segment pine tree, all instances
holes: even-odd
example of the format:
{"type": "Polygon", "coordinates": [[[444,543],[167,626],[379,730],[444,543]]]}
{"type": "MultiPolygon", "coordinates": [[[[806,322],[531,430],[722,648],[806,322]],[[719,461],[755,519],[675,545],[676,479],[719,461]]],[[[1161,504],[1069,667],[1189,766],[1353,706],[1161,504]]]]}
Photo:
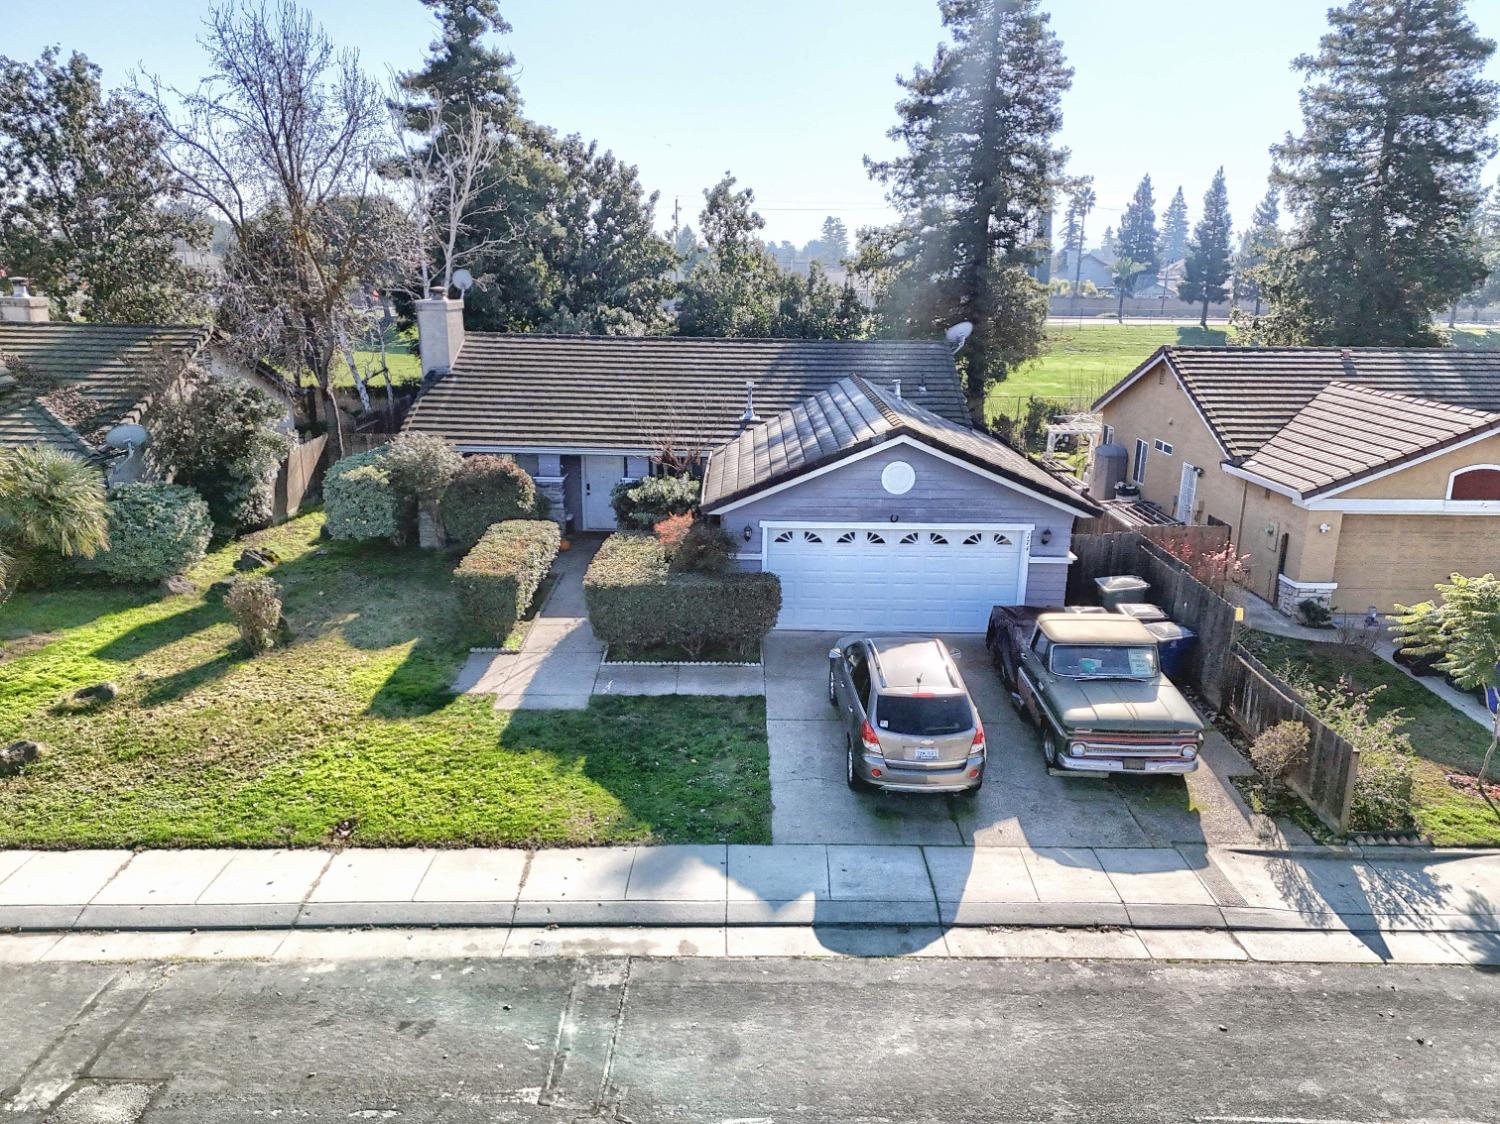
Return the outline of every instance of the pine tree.
{"type": "Polygon", "coordinates": [[[1039,0],[940,0],[939,8],[951,41],[940,46],[930,67],[920,66],[900,83],[907,95],[896,106],[901,120],[889,135],[904,145],[904,154],[887,162],[865,161],[872,175],[887,186],[889,200],[902,216],[896,235],[863,240],[860,265],[880,279],[879,308],[887,332],[934,336],[960,320],[976,326],[960,355],[971,412],[977,424],[984,424],[983,399],[988,382],[1041,350],[1047,306],[1046,289],[1028,274],[1050,250],[1037,238],[1066,154],[1055,142],[1062,122],[1061,97],[1073,77],[1039,0]]]}
{"type": "Polygon", "coordinates": [[[1073,273],[1071,280],[1072,293],[1075,297],[1079,295],[1083,255],[1086,247],[1086,223],[1088,215],[1096,205],[1097,197],[1092,184],[1092,177],[1080,177],[1069,187],[1069,203],[1066,215],[1063,255],[1064,265],[1071,265],[1073,273]]]}
{"type": "Polygon", "coordinates": [[[821,229],[821,240],[819,259],[824,265],[830,268],[840,266],[849,254],[849,241],[847,228],[843,221],[833,216],[827,216],[823,222],[821,229]]]}
{"type": "Polygon", "coordinates": [[[499,331],[581,331],[620,334],[653,333],[670,327],[662,306],[671,288],[673,249],[654,229],[655,194],[642,190],[637,169],[575,136],[563,136],[526,118],[513,73],[515,57],[485,42],[510,31],[496,0],[421,0],[436,16],[440,30],[422,69],[401,79],[417,104],[441,103],[445,113],[479,113],[504,140],[470,226],[475,242],[496,241],[480,255],[473,269],[480,283],[466,295],[465,323],[472,329],[499,331]]]}
{"type": "Polygon", "coordinates": [[[1481,281],[1485,269],[1474,244],[1472,217],[1481,199],[1480,172],[1497,145],[1488,130],[1496,114],[1497,86],[1482,76],[1496,45],[1479,36],[1461,0],[1354,0],[1329,12],[1330,27],[1316,52],[1294,61],[1306,79],[1301,96],[1303,132],[1275,147],[1275,178],[1296,221],[1283,246],[1270,250],[1263,285],[1271,310],[1258,331],[1263,342],[1357,345],[1434,345],[1440,341],[1432,317],[1481,281]]]}
{"type": "Polygon", "coordinates": [[[1101,240],[1099,249],[1101,254],[1111,261],[1119,255],[1119,240],[1113,226],[1107,226],[1101,240]]]}
{"type": "Polygon", "coordinates": [[[1162,226],[1157,246],[1158,261],[1164,267],[1185,259],[1189,227],[1188,209],[1183,190],[1179,185],[1163,217],[1162,226]]]}
{"type": "Polygon", "coordinates": [[[1203,213],[1188,244],[1183,278],[1179,287],[1179,295],[1183,301],[1201,303],[1200,325],[1206,329],[1209,304],[1223,302],[1229,296],[1228,283],[1231,272],[1231,221],[1223,168],[1219,167],[1203,200],[1203,213]]]}
{"type": "Polygon", "coordinates": [[[1250,227],[1242,236],[1234,265],[1234,298],[1236,303],[1248,300],[1254,301],[1253,317],[1259,317],[1262,303],[1260,275],[1268,255],[1272,248],[1279,244],[1281,237],[1279,226],[1280,211],[1278,189],[1272,184],[1253,212],[1250,227]]]}
{"type": "Polygon", "coordinates": [[[1475,224],[1475,239],[1485,271],[1485,276],[1477,287],[1463,298],[1463,303],[1471,305],[1477,314],[1479,309],[1495,303],[1500,303],[1500,182],[1496,182],[1480,209],[1475,224]]]}
{"type": "Polygon", "coordinates": [[[1118,256],[1129,260],[1138,268],[1128,281],[1124,296],[1134,295],[1141,283],[1154,276],[1160,265],[1157,248],[1158,237],[1155,218],[1153,189],[1149,174],[1142,178],[1122,216],[1118,238],[1118,256]]]}

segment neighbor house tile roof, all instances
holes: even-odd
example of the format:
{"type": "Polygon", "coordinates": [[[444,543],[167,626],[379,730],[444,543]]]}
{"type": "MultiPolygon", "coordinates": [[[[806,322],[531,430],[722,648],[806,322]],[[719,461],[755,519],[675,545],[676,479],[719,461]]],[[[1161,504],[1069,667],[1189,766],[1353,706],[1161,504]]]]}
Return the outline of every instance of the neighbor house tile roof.
{"type": "Polygon", "coordinates": [[[680,451],[705,451],[737,434],[746,399],[745,381],[753,380],[756,413],[776,413],[848,376],[858,374],[881,386],[900,380],[903,394],[955,422],[967,420],[965,401],[949,348],[941,342],[567,336],[468,333],[453,369],[419,397],[406,422],[407,429],[436,434],[462,446],[563,450],[631,450],[647,452],[670,446],[680,451]]]}
{"type": "Polygon", "coordinates": [[[706,466],[701,501],[705,512],[797,477],[853,453],[904,434],[1008,480],[1088,514],[1097,515],[1100,510],[1059,478],[1000,440],[950,420],[860,378],[846,378],[750,428],[711,454],[706,466]]]}
{"type": "Polygon", "coordinates": [[[1500,352],[1413,348],[1263,348],[1170,346],[1160,349],[1099,400],[1102,404],[1162,359],[1171,367],[1232,460],[1240,461],[1254,454],[1331,383],[1336,381],[1483,412],[1500,411],[1500,352]]]}
{"type": "Polygon", "coordinates": [[[1308,497],[1360,479],[1500,426],[1500,412],[1485,412],[1339,381],[1330,383],[1240,466],[1245,470],[1308,497]]]}
{"type": "Polygon", "coordinates": [[[32,370],[26,381],[37,380],[50,391],[69,391],[69,424],[37,402],[35,394],[16,385],[0,392],[0,446],[51,442],[74,452],[79,434],[87,440],[95,431],[116,424],[142,402],[145,392],[139,366],[156,348],[195,351],[207,340],[207,330],[188,326],[110,325],[78,323],[0,323],[0,355],[13,355],[32,370]]]}

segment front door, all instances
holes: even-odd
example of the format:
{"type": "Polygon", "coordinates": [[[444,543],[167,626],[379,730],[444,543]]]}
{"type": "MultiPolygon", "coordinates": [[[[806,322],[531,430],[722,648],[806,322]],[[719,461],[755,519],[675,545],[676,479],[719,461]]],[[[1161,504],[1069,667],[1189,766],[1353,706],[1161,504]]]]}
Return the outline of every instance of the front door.
{"type": "Polygon", "coordinates": [[[617,526],[615,514],[611,504],[612,489],[625,477],[625,458],[621,456],[607,456],[585,455],[581,457],[583,489],[583,529],[588,530],[615,530],[617,526]]]}

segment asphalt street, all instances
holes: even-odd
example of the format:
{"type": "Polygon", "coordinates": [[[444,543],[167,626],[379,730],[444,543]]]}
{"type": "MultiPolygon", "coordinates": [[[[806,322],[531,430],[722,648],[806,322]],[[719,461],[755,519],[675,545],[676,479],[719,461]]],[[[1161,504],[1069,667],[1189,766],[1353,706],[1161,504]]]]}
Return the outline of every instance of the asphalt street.
{"type": "Polygon", "coordinates": [[[834,1122],[1083,1121],[1488,1121],[1500,1119],[1500,973],[1470,968],[1153,964],[1105,961],[582,959],[533,960],[147,963],[48,963],[0,968],[0,1121],[74,1122],[425,1121],[834,1122]]]}

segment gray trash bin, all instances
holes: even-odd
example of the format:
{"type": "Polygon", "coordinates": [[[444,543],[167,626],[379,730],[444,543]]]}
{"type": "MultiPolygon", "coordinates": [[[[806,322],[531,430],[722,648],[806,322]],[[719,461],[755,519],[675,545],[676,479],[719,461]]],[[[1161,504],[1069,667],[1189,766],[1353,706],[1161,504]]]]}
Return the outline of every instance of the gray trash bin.
{"type": "Polygon", "coordinates": [[[1187,659],[1197,640],[1196,634],[1193,630],[1171,621],[1148,622],[1145,627],[1156,637],[1160,666],[1163,673],[1176,684],[1185,680],[1187,659]]]}
{"type": "Polygon", "coordinates": [[[1142,602],[1149,591],[1149,583],[1136,575],[1117,575],[1096,578],[1095,583],[1099,591],[1099,602],[1107,609],[1115,611],[1121,603],[1142,602]]]}
{"type": "Polygon", "coordinates": [[[1118,605],[1115,611],[1119,614],[1132,617],[1144,623],[1149,623],[1168,620],[1168,616],[1158,605],[1142,602],[1126,602],[1118,605]]]}

